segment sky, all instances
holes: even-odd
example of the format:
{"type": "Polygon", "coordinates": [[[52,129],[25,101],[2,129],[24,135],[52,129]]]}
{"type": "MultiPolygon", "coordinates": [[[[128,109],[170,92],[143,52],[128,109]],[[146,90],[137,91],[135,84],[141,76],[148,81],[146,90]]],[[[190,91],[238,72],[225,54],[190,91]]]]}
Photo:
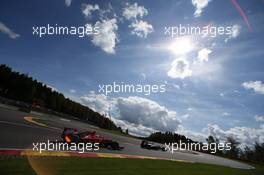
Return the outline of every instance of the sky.
{"type": "Polygon", "coordinates": [[[28,0],[27,3],[17,0],[1,0],[0,5],[0,63],[5,64],[22,73],[26,73],[62,93],[67,97],[79,102],[110,118],[118,125],[135,135],[145,136],[155,131],[170,131],[183,134],[195,140],[204,141],[208,135],[212,135],[224,141],[228,136],[232,136],[244,145],[251,145],[255,142],[264,142],[264,51],[263,47],[264,11],[264,2],[260,0],[169,0],[165,1],[161,0],[116,1],[100,0],[95,1],[89,0],[28,0]],[[40,37],[32,32],[34,28],[48,25],[53,26],[86,26],[100,29],[99,34],[86,35],[82,37],[75,35],[44,35],[40,37]],[[123,92],[106,94],[99,91],[99,86],[115,83],[119,84],[140,85],[165,85],[167,91],[147,94],[136,92],[123,92]],[[172,36],[172,31],[166,31],[178,25],[187,26],[205,26],[230,27],[231,33],[216,36],[191,34],[172,36]]]}

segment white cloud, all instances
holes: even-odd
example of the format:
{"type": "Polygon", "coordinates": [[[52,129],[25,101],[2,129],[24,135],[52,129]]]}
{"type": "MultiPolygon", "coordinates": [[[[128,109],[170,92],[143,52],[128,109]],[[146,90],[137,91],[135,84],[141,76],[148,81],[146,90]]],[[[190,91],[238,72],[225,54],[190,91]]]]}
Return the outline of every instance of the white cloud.
{"type": "Polygon", "coordinates": [[[198,53],[198,58],[200,62],[207,62],[209,59],[209,53],[210,55],[212,51],[210,49],[205,48],[201,49],[198,53]]]}
{"type": "Polygon", "coordinates": [[[229,137],[233,137],[236,141],[240,142],[242,147],[246,145],[252,146],[255,142],[263,143],[264,141],[264,125],[262,125],[258,128],[240,127],[234,127],[227,130],[224,130],[217,125],[208,124],[207,128],[203,130],[207,131],[207,135],[211,135],[223,141],[226,141],[226,138],[229,137]]]}
{"type": "Polygon", "coordinates": [[[218,94],[222,97],[224,97],[226,95],[223,93],[218,94]]]}
{"type": "MultiPolygon", "coordinates": [[[[112,119],[116,124],[124,129],[128,129],[131,134],[139,136],[146,136],[153,132],[158,131],[170,131],[179,133],[183,134],[192,139],[199,141],[205,141],[205,138],[211,135],[217,138],[221,141],[226,141],[226,137],[232,137],[241,143],[242,147],[246,145],[252,146],[255,142],[264,143],[264,125],[260,125],[260,128],[239,127],[235,127],[225,130],[214,124],[208,124],[206,128],[205,127],[201,133],[194,132],[186,129],[181,125],[181,120],[178,118],[187,118],[190,116],[187,114],[180,117],[174,111],[170,110],[154,101],[148,99],[135,96],[126,98],[121,97],[115,98],[109,98],[102,94],[96,94],[92,91],[87,95],[80,98],[83,104],[102,114],[106,114],[111,110],[112,115],[112,119]]],[[[264,117],[254,117],[261,120],[264,118],[264,117]]]]}
{"type": "Polygon", "coordinates": [[[89,91],[91,92],[87,95],[81,97],[81,102],[85,105],[92,109],[93,110],[101,114],[104,114],[108,113],[109,109],[111,106],[111,101],[103,94],[95,94],[95,92],[93,91],[89,91]]]}
{"type": "Polygon", "coordinates": [[[202,16],[201,15],[202,13],[204,8],[206,7],[211,0],[192,0],[192,4],[196,9],[194,15],[196,17],[202,16]]]}
{"type": "Polygon", "coordinates": [[[190,107],[186,109],[189,111],[192,111],[194,109],[190,107]]]}
{"type": "Polygon", "coordinates": [[[146,136],[155,131],[176,131],[180,126],[181,121],[178,118],[175,111],[170,110],[165,107],[160,105],[156,102],[148,99],[135,96],[126,98],[121,97],[115,98],[110,98],[102,94],[96,94],[92,91],[87,95],[81,97],[81,102],[85,105],[98,112],[102,114],[106,114],[110,112],[112,116],[112,119],[116,124],[124,129],[129,129],[129,131],[136,135],[142,135],[146,136]]]}
{"type": "Polygon", "coordinates": [[[178,58],[173,61],[171,66],[172,66],[170,70],[167,73],[168,76],[172,78],[179,78],[184,79],[184,78],[192,76],[192,72],[189,67],[189,62],[183,58],[178,58]]]}
{"type": "Polygon", "coordinates": [[[242,27],[236,24],[232,26],[232,31],[231,35],[228,36],[225,40],[225,42],[227,42],[231,39],[237,38],[239,36],[241,28],[242,27]]]}
{"type": "Polygon", "coordinates": [[[145,21],[141,20],[138,20],[138,18],[142,18],[146,15],[148,15],[148,10],[143,6],[138,6],[137,2],[131,5],[128,3],[127,3],[125,8],[123,8],[123,17],[128,20],[132,21],[130,25],[129,24],[129,28],[132,28],[131,34],[135,35],[139,37],[146,38],[148,35],[149,34],[153,32],[153,26],[149,23],[145,21]]]}
{"type": "Polygon", "coordinates": [[[76,90],[74,89],[70,89],[70,93],[76,93],[76,90]]]}
{"type": "MultiPolygon", "coordinates": [[[[94,25],[100,29],[100,33],[96,35],[92,35],[92,43],[96,46],[100,47],[101,49],[107,53],[112,54],[116,53],[115,52],[115,48],[116,44],[118,41],[117,32],[118,28],[117,21],[115,18],[111,18],[113,19],[98,21],[94,25]]],[[[90,25],[92,24],[88,24],[86,25],[90,25]]]]}
{"type": "Polygon", "coordinates": [[[179,85],[175,84],[173,84],[173,87],[177,89],[178,90],[180,90],[181,89],[179,85]]]}
{"type": "Polygon", "coordinates": [[[255,118],[256,121],[259,122],[264,122],[264,116],[262,116],[256,115],[255,118]]]}
{"type": "Polygon", "coordinates": [[[53,92],[57,91],[55,92],[59,92],[57,88],[53,86],[49,85],[45,85],[52,90],[53,92]]]}
{"type": "Polygon", "coordinates": [[[71,4],[72,2],[72,0],[65,0],[65,4],[68,8],[71,4]]]}
{"type": "Polygon", "coordinates": [[[250,82],[246,82],[242,83],[242,86],[246,89],[253,89],[256,93],[263,94],[264,94],[264,84],[260,81],[248,81],[250,82]]]}
{"type": "Polygon", "coordinates": [[[236,38],[240,33],[241,26],[240,26],[236,24],[232,26],[232,32],[231,36],[232,38],[236,38]]]}
{"type": "Polygon", "coordinates": [[[0,23],[0,32],[1,32],[8,35],[11,39],[15,39],[19,37],[20,37],[20,35],[14,32],[4,24],[1,22],[0,23]]]}
{"type": "Polygon", "coordinates": [[[185,114],[181,116],[180,116],[183,120],[187,120],[190,116],[189,114],[185,114]]]}
{"type": "Polygon", "coordinates": [[[146,38],[148,35],[149,34],[153,32],[153,28],[152,25],[145,21],[139,20],[141,21],[138,21],[134,22],[129,25],[129,28],[133,28],[133,31],[132,29],[131,33],[140,37],[146,38]]]}
{"type": "Polygon", "coordinates": [[[112,118],[112,119],[116,125],[121,127],[124,131],[127,129],[128,129],[130,135],[131,134],[137,136],[148,136],[152,133],[158,131],[151,128],[147,127],[146,127],[140,124],[136,124],[130,123],[126,121],[121,120],[114,118],[112,118]]]}
{"type": "Polygon", "coordinates": [[[90,17],[92,13],[93,12],[97,10],[99,10],[99,6],[97,4],[93,5],[89,4],[82,4],[82,12],[85,16],[86,17],[90,17]]]}
{"type": "Polygon", "coordinates": [[[213,62],[213,60],[211,61],[206,63],[206,69],[204,64],[200,62],[194,62],[191,68],[192,72],[193,73],[191,74],[197,78],[201,78],[201,80],[211,81],[214,80],[219,80],[219,75],[220,77],[223,70],[223,67],[221,63],[215,60],[213,62]]]}
{"type": "Polygon", "coordinates": [[[221,115],[226,116],[230,116],[231,114],[227,112],[223,112],[223,114],[221,115]]]}
{"type": "Polygon", "coordinates": [[[194,41],[192,41],[191,37],[187,36],[182,36],[184,37],[179,37],[177,38],[166,46],[166,50],[167,49],[173,53],[173,54],[178,55],[185,55],[195,49],[196,45],[195,47],[194,41]]]}
{"type": "MultiPolygon", "coordinates": [[[[93,92],[89,92],[91,93],[87,95],[82,97],[81,98],[82,103],[95,111],[100,113],[101,114],[107,115],[113,111],[118,110],[116,107],[116,100],[118,99],[110,99],[104,95],[102,94],[96,94],[93,92]]],[[[138,136],[147,136],[156,131],[158,131],[153,129],[154,128],[147,127],[141,124],[131,123],[125,120],[123,120],[119,119],[116,115],[120,115],[117,113],[119,112],[115,112],[113,113],[117,114],[113,116],[111,113],[111,119],[115,124],[123,129],[124,132],[127,128],[128,129],[130,134],[138,136]]]]}
{"type": "Polygon", "coordinates": [[[125,8],[123,10],[123,16],[128,20],[137,20],[137,17],[143,18],[142,17],[148,14],[148,10],[144,8],[146,7],[142,6],[138,6],[138,5],[139,4],[135,3],[131,5],[128,3],[127,3],[125,8]]]}
{"type": "Polygon", "coordinates": [[[207,137],[207,135],[203,133],[195,132],[188,130],[187,130],[181,125],[178,130],[177,133],[182,134],[180,135],[184,135],[189,138],[195,141],[201,142],[205,142],[207,137]]]}
{"type": "Polygon", "coordinates": [[[132,123],[138,125],[142,125],[146,127],[161,131],[176,131],[178,128],[181,122],[177,117],[175,111],[168,110],[166,107],[160,105],[156,102],[145,98],[138,97],[133,97],[123,98],[121,97],[117,98],[116,102],[116,106],[119,112],[119,116],[118,119],[132,123]]]}
{"type": "Polygon", "coordinates": [[[260,127],[258,128],[253,128],[242,126],[238,127],[238,126],[230,128],[225,130],[215,124],[208,124],[206,128],[203,128],[202,132],[195,132],[188,130],[184,129],[182,125],[180,125],[178,132],[179,133],[184,135],[194,140],[204,142],[206,138],[210,135],[211,135],[220,140],[220,142],[226,142],[228,136],[233,138],[241,144],[240,147],[242,148],[247,145],[248,146],[252,146],[256,143],[254,142],[263,143],[264,141],[264,125],[260,125],[260,127]]]}
{"type": "Polygon", "coordinates": [[[146,74],[145,73],[141,73],[140,75],[143,80],[146,80],[146,74]]]}

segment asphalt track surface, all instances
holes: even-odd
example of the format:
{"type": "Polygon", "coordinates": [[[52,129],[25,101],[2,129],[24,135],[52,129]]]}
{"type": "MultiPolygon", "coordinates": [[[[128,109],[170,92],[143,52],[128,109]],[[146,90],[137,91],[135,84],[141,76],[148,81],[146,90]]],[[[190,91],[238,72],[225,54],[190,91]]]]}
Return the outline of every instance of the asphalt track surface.
{"type": "Polygon", "coordinates": [[[100,129],[92,125],[75,120],[64,119],[60,117],[37,113],[27,113],[19,111],[14,107],[7,106],[0,104],[0,139],[1,137],[0,146],[0,150],[9,149],[33,149],[33,143],[40,142],[47,142],[48,138],[51,141],[61,140],[60,136],[62,131],[64,127],[69,127],[76,128],[80,131],[89,131],[94,130],[100,135],[105,137],[119,142],[121,146],[124,146],[124,149],[120,151],[117,151],[105,149],[100,149],[99,152],[102,153],[121,154],[137,156],[155,157],[160,158],[191,162],[203,163],[219,165],[235,168],[246,169],[252,169],[253,167],[249,165],[232,160],[211,155],[195,152],[178,151],[174,153],[142,149],[140,146],[141,140],[133,138],[110,133],[105,130],[100,129]],[[34,123],[27,121],[23,118],[27,116],[35,117],[46,121],[45,123],[49,127],[38,125],[34,123]]]}

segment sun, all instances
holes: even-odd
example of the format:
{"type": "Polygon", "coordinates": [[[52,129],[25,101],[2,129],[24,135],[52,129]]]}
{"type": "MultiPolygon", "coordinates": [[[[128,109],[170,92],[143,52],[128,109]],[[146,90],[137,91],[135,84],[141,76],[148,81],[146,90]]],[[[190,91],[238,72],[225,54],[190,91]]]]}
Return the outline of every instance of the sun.
{"type": "Polygon", "coordinates": [[[188,37],[180,37],[182,38],[177,38],[176,40],[169,44],[169,45],[168,49],[173,53],[177,55],[183,55],[193,50],[194,48],[194,46],[192,40],[188,37]]]}

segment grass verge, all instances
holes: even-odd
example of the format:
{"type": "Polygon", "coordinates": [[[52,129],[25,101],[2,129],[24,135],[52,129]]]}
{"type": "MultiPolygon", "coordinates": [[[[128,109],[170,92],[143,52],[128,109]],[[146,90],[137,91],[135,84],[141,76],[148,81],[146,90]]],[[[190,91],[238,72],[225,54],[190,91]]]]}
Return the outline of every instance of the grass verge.
{"type": "Polygon", "coordinates": [[[155,175],[224,175],[264,175],[264,166],[258,165],[252,165],[257,168],[253,170],[242,170],[219,166],[203,164],[193,163],[185,163],[169,161],[157,160],[128,159],[102,158],[86,158],[64,157],[28,157],[30,158],[22,157],[12,157],[0,157],[0,174],[9,175],[15,175],[17,174],[22,175],[24,174],[29,175],[33,174],[44,175],[55,175],[59,174],[68,175],[72,174],[79,175],[85,175],[89,174],[98,175],[109,175],[113,174],[118,175],[148,175],[146,174],[155,175]]]}

